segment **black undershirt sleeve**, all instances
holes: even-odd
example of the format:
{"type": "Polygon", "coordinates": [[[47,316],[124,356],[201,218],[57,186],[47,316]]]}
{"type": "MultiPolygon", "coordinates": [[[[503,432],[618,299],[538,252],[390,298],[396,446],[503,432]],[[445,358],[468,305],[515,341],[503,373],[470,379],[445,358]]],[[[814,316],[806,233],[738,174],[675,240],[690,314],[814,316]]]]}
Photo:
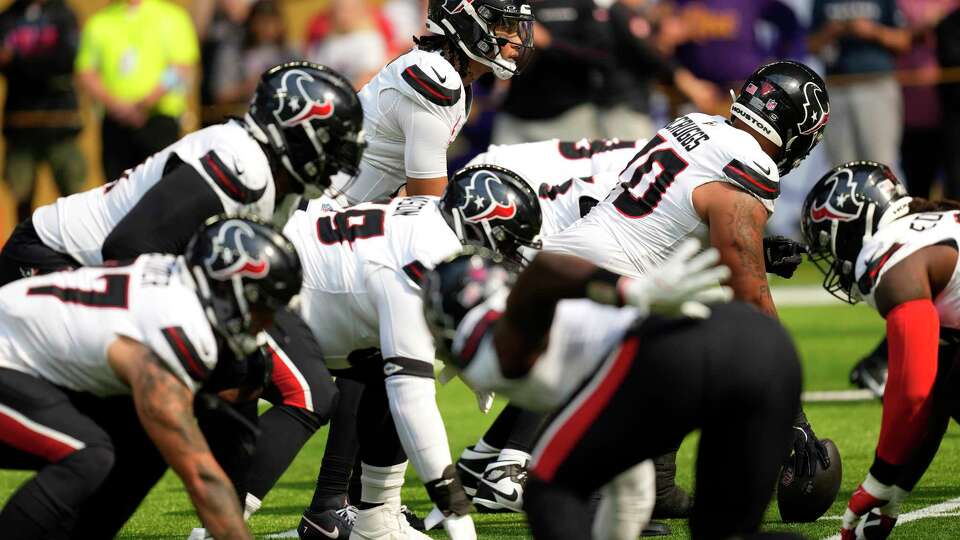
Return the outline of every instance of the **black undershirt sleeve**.
{"type": "Polygon", "coordinates": [[[164,175],[136,204],[108,235],[102,248],[102,260],[117,260],[130,259],[145,253],[162,253],[181,254],[191,237],[207,218],[225,211],[222,204],[212,188],[196,170],[175,156],[171,156],[164,175]]]}

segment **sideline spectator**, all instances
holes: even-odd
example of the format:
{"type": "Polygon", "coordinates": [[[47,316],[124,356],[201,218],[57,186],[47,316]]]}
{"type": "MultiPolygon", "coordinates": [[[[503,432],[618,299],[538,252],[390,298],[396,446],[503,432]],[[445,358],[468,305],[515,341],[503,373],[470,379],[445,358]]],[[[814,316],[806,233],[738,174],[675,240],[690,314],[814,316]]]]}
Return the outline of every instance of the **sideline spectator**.
{"type": "MultiPolygon", "coordinates": [[[[940,100],[945,134],[946,154],[946,179],[944,187],[944,198],[960,199],[960,148],[960,82],[951,82],[940,86],[940,100]]],[[[943,19],[936,29],[937,49],[937,57],[942,69],[952,68],[955,73],[960,68],[960,8],[943,19]]],[[[952,79],[956,81],[956,74],[952,79]]]]}
{"type": "Polygon", "coordinates": [[[307,46],[307,58],[311,61],[328,66],[347,77],[358,90],[372,78],[388,61],[388,50],[392,32],[384,16],[375,9],[370,7],[365,0],[331,0],[328,10],[317,15],[311,23],[312,36],[307,46]]]}
{"type": "MultiPolygon", "coordinates": [[[[200,42],[201,73],[200,84],[200,104],[206,106],[214,104],[212,85],[215,62],[221,48],[230,43],[238,45],[242,42],[244,31],[244,24],[255,0],[193,0],[190,5],[190,11],[200,42]]],[[[213,123],[218,123],[221,119],[217,118],[213,123]]],[[[204,118],[205,125],[209,119],[204,118]]]]}
{"type": "Polygon", "coordinates": [[[929,198],[931,186],[944,164],[946,149],[942,124],[942,117],[937,88],[940,71],[936,56],[936,42],[934,29],[943,17],[960,5],[957,0],[900,0],[899,5],[904,15],[912,37],[912,49],[897,60],[897,68],[910,72],[909,79],[902,88],[904,111],[904,126],[901,146],[902,166],[910,196],[929,198]]]}
{"type": "Polygon", "coordinates": [[[116,0],[91,16],[82,32],[76,67],[80,84],[105,110],[102,125],[102,157],[104,173],[107,179],[119,178],[124,171],[177,140],[180,130],[179,119],[187,109],[187,95],[193,69],[198,59],[198,45],[192,22],[184,9],[167,0],[116,0]]]}
{"type": "Polygon", "coordinates": [[[273,0],[258,0],[252,7],[246,22],[242,43],[225,43],[217,55],[213,69],[212,91],[215,103],[222,104],[245,104],[254,93],[261,74],[271,67],[294,60],[296,56],[286,44],[286,30],[280,6],[273,0]]]}
{"type": "Polygon", "coordinates": [[[757,66],[773,59],[802,59],[804,54],[803,31],[794,11],[781,0],[675,0],[681,25],[676,26],[681,33],[673,38],[680,45],[677,50],[677,59],[695,75],[726,88],[740,88],[740,82],[749,77],[757,66]]]}
{"type": "Polygon", "coordinates": [[[75,139],[82,126],[72,79],[74,59],[77,51],[78,29],[75,16],[63,0],[17,0],[0,14],[0,69],[7,80],[7,95],[4,110],[3,134],[6,138],[6,151],[4,175],[17,205],[18,223],[30,217],[30,213],[38,166],[43,162],[50,164],[55,182],[64,196],[81,190],[86,176],[85,161],[75,139]]]}
{"type": "Polygon", "coordinates": [[[824,59],[828,75],[857,75],[846,80],[830,81],[831,123],[825,134],[826,148],[834,164],[865,159],[893,165],[899,162],[899,151],[903,121],[902,99],[899,85],[893,74],[895,55],[905,52],[910,46],[911,33],[903,28],[905,21],[894,0],[815,0],[812,16],[812,32],[808,41],[810,50],[824,59]]]}

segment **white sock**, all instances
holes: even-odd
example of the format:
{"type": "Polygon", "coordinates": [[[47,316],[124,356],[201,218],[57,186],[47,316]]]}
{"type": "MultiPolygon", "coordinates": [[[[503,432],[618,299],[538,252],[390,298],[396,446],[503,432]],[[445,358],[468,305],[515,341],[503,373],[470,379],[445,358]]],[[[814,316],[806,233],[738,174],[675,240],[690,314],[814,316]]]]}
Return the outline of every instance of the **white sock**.
{"type": "Polygon", "coordinates": [[[387,504],[400,507],[401,492],[408,461],[403,463],[384,467],[379,467],[361,463],[362,469],[361,483],[362,485],[361,502],[375,504],[387,504]]]}
{"type": "Polygon", "coordinates": [[[261,500],[249,493],[247,493],[245,497],[244,520],[249,520],[251,516],[255,513],[261,508],[262,502],[261,500]]]}
{"type": "Polygon", "coordinates": [[[474,446],[474,450],[477,452],[486,453],[495,453],[500,451],[500,449],[496,448],[489,444],[481,437],[474,446]]]}
{"type": "Polygon", "coordinates": [[[505,448],[500,451],[497,461],[506,461],[517,462],[525,465],[531,458],[530,454],[521,450],[505,448]]]}

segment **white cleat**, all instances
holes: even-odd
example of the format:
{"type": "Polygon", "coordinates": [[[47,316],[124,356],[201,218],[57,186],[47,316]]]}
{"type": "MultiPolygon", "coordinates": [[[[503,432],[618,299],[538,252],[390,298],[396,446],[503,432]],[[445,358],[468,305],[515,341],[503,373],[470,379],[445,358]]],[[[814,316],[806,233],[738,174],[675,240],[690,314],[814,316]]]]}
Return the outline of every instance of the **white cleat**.
{"type": "Polygon", "coordinates": [[[430,540],[430,537],[412,528],[398,507],[386,504],[370,509],[359,510],[349,540],[430,540]]]}
{"type": "Polygon", "coordinates": [[[523,492],[527,476],[526,462],[510,461],[505,460],[490,463],[479,483],[473,502],[478,511],[482,513],[513,512],[522,512],[523,504],[523,492]]]}

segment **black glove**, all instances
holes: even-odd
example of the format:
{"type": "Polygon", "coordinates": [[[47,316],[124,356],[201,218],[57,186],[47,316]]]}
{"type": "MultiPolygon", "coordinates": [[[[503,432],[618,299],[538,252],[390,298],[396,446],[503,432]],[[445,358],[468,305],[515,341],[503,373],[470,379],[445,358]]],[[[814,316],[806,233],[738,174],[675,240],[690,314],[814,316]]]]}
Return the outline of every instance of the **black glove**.
{"type": "Polygon", "coordinates": [[[766,272],[775,274],[784,278],[791,278],[796,269],[802,262],[802,255],[807,252],[807,246],[783,236],[764,237],[763,245],[765,268],[766,272]]]}
{"type": "Polygon", "coordinates": [[[793,453],[788,459],[787,463],[798,477],[813,476],[816,471],[815,460],[819,460],[821,467],[825,469],[830,467],[830,461],[827,449],[817,438],[809,423],[803,423],[793,426],[794,433],[793,448],[793,453]]]}

